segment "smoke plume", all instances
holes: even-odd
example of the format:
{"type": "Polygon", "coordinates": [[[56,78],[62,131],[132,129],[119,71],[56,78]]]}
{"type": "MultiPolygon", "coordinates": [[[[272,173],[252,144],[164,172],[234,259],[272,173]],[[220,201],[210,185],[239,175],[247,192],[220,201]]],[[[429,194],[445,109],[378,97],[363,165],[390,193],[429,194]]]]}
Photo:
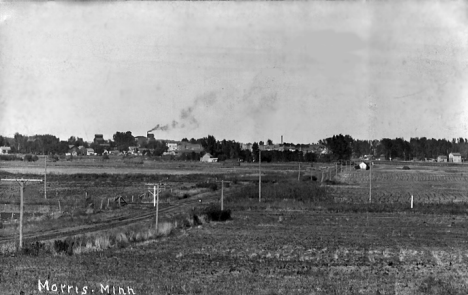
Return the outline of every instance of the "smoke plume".
{"type": "Polygon", "coordinates": [[[208,94],[197,97],[192,105],[182,109],[179,116],[179,122],[173,119],[172,123],[164,125],[157,124],[154,128],[151,129],[147,132],[157,131],[155,130],[163,131],[167,131],[173,129],[178,129],[187,128],[194,129],[198,128],[200,124],[198,120],[195,115],[196,111],[202,106],[208,107],[212,105],[216,102],[216,96],[214,92],[207,93],[208,94]]]}

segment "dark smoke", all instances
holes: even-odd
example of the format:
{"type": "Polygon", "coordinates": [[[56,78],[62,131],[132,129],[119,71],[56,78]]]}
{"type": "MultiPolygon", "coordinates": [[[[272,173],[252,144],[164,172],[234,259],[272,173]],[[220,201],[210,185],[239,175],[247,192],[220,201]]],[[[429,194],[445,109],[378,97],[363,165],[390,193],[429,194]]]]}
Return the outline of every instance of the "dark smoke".
{"type": "Polygon", "coordinates": [[[199,107],[201,103],[207,107],[213,105],[216,101],[216,96],[214,92],[212,92],[205,95],[197,97],[194,102],[192,106],[182,109],[180,115],[180,122],[173,120],[171,124],[162,125],[158,124],[153,128],[148,131],[149,132],[158,130],[163,131],[167,131],[172,129],[181,128],[189,128],[194,129],[198,128],[200,124],[196,117],[195,117],[194,113],[199,107]]]}

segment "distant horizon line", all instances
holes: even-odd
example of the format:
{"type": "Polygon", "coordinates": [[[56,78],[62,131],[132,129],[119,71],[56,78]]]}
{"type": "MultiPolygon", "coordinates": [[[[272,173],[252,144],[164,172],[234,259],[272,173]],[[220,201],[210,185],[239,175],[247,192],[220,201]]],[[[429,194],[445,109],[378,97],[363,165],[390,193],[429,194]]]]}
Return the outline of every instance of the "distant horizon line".
{"type": "MultiPolygon", "coordinates": [[[[307,142],[307,143],[291,141],[283,140],[283,143],[311,144],[318,144],[320,140],[333,137],[338,135],[349,136],[354,140],[367,141],[381,140],[386,138],[393,139],[401,138],[404,140],[409,142],[413,138],[419,138],[417,139],[425,138],[428,140],[436,139],[434,140],[445,140],[450,142],[454,139],[459,139],[461,138],[466,141],[467,137],[454,137],[450,139],[448,138],[439,138],[423,136],[419,137],[411,137],[407,138],[402,136],[403,137],[383,137],[379,139],[364,139],[356,138],[349,134],[338,133],[321,139],[315,142],[307,142]]],[[[41,136],[45,135],[49,135],[57,137],[61,141],[67,141],[70,137],[74,136],[77,138],[82,138],[84,141],[89,143],[94,141],[94,138],[89,140],[79,136],[71,135],[65,139],[61,139],[61,137],[50,133],[38,134],[30,135],[22,134],[16,131],[15,134],[18,133],[23,136],[28,137],[41,136]]],[[[258,143],[262,141],[266,144],[267,140],[251,141],[243,142],[245,141],[238,141],[234,139],[225,139],[227,138],[220,139],[215,136],[216,135],[208,134],[202,137],[213,136],[215,137],[217,141],[227,140],[231,140],[240,143],[249,144],[258,143]]],[[[182,141],[183,138],[186,138],[190,141],[191,138],[198,139],[194,137],[189,138],[186,136],[181,139],[167,139],[158,138],[154,137],[154,139],[164,141],[182,141]]],[[[105,140],[113,140],[112,135],[107,139],[105,139],[105,133],[95,133],[94,136],[98,135],[102,135],[105,140]]],[[[133,137],[145,136],[143,135],[134,135],[132,131],[115,131],[124,133],[131,132],[133,137]]],[[[12,136],[7,136],[0,134],[4,138],[10,139],[14,139],[14,135],[12,136]]],[[[146,139],[148,134],[155,134],[151,132],[146,132],[146,139]]],[[[273,144],[281,144],[281,142],[273,142],[273,144]]]]}

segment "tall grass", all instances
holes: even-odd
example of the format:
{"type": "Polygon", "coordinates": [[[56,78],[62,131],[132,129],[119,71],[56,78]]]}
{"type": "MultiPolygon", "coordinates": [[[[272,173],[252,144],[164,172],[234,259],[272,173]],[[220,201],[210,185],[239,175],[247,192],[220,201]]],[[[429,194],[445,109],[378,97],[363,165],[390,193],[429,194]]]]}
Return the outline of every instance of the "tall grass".
{"type": "MultiPolygon", "coordinates": [[[[287,182],[283,183],[279,183],[275,184],[271,183],[263,184],[261,189],[262,197],[262,201],[268,203],[281,201],[287,199],[292,199],[298,201],[310,203],[324,203],[333,202],[333,198],[328,197],[326,189],[315,183],[309,183],[299,182],[295,183],[291,182],[287,182]]],[[[258,199],[259,195],[259,190],[258,185],[249,185],[241,188],[233,195],[228,198],[229,203],[240,204],[250,199],[258,199]]]]}

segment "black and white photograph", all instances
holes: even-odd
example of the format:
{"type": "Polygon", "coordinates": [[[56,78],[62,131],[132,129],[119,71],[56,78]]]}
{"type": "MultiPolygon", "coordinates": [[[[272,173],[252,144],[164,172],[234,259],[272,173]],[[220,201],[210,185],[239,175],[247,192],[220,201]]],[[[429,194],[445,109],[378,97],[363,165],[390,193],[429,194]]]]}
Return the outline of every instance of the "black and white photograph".
{"type": "Polygon", "coordinates": [[[468,294],[468,1],[358,1],[0,1],[0,294],[217,294],[409,294],[468,294]]]}

